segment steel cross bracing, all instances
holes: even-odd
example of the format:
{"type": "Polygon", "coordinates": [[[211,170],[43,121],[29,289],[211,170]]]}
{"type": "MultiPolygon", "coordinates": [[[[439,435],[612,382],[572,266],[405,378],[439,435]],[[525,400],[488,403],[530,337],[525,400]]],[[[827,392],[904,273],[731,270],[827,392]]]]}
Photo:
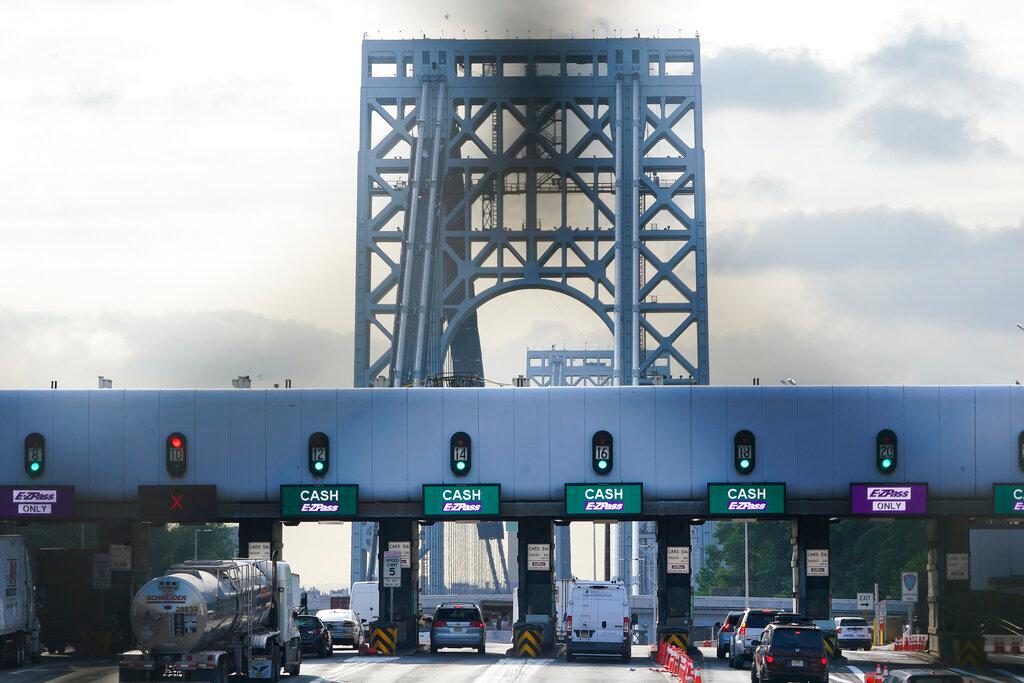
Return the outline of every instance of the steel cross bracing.
{"type": "MultiPolygon", "coordinates": [[[[609,386],[613,384],[614,372],[613,364],[614,359],[612,350],[552,349],[539,350],[527,349],[526,377],[530,384],[537,386],[609,386]]],[[[649,367],[647,376],[655,383],[659,383],[670,374],[671,365],[669,359],[652,363],[649,367]]]]}
{"type": "Polygon", "coordinates": [[[635,39],[595,40],[363,41],[358,187],[355,383],[367,387],[382,375],[394,385],[414,385],[445,371],[484,376],[475,314],[481,305],[506,292],[542,288],[565,294],[588,306],[614,333],[613,373],[619,383],[651,383],[651,367],[669,361],[680,373],[665,379],[666,384],[703,384],[708,382],[704,182],[701,119],[699,43],[696,39],[635,39]]]}

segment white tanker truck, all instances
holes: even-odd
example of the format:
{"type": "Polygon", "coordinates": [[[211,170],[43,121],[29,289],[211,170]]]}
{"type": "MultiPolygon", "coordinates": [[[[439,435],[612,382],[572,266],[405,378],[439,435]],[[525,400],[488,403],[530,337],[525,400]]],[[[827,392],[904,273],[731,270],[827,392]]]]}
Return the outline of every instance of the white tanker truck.
{"type": "Polygon", "coordinates": [[[299,633],[292,616],[293,586],[288,563],[265,560],[232,559],[213,561],[191,561],[170,568],[166,575],[150,580],[135,594],[131,607],[131,627],[140,649],[121,653],[118,678],[122,681],[158,680],[166,674],[180,674],[185,680],[203,680],[226,683],[230,674],[237,673],[256,679],[278,680],[283,668],[290,676],[298,676],[300,666],[299,633]]]}

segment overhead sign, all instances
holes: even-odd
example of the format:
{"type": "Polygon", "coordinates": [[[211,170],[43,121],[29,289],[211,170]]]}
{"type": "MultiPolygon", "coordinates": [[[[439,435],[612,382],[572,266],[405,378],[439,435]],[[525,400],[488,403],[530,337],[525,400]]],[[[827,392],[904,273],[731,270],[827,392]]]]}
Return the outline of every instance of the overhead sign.
{"type": "Polygon", "coordinates": [[[970,580],[970,570],[969,553],[946,553],[946,580],[970,580]]]}
{"type": "Polygon", "coordinates": [[[608,516],[641,515],[643,507],[643,492],[641,483],[597,484],[565,484],[566,515],[591,517],[608,516]]]}
{"type": "Polygon", "coordinates": [[[550,544],[545,544],[528,544],[527,569],[533,571],[546,571],[550,570],[550,544]]]}
{"type": "Polygon", "coordinates": [[[390,541],[388,544],[388,550],[391,551],[399,552],[401,561],[400,566],[401,568],[406,569],[411,568],[411,542],[407,541],[390,541]]]}
{"type": "Polygon", "coordinates": [[[997,515],[1017,515],[1024,516],[1024,485],[1018,484],[995,484],[993,496],[994,498],[994,513],[997,515]]]}
{"type": "Polygon", "coordinates": [[[857,609],[860,611],[873,611],[875,606],[874,601],[874,595],[870,591],[865,593],[857,593],[857,609]]]}
{"type": "Polygon", "coordinates": [[[250,541],[248,544],[248,559],[256,559],[267,560],[271,559],[271,543],[263,541],[250,541]]]}
{"type": "Polygon", "coordinates": [[[428,517],[462,517],[472,519],[500,515],[500,484],[430,485],[426,483],[423,487],[423,514],[428,517]]]}
{"type": "Polygon", "coordinates": [[[335,485],[280,485],[280,503],[282,516],[288,518],[302,518],[314,520],[356,517],[358,510],[358,485],[339,484],[335,485]]]}
{"type": "Polygon", "coordinates": [[[109,554],[103,553],[94,553],[92,557],[93,562],[92,585],[93,589],[102,590],[106,590],[111,588],[111,558],[109,554]]]}
{"type": "Polygon", "coordinates": [[[666,572],[670,574],[690,574],[690,546],[666,546],[666,572]]]}
{"type": "Polygon", "coordinates": [[[383,568],[382,575],[384,588],[397,588],[401,586],[401,553],[398,551],[385,551],[383,554],[383,568]]]}
{"type": "Polygon", "coordinates": [[[806,549],[806,575],[809,577],[829,577],[829,551],[826,549],[806,549]]]}
{"type": "Polygon", "coordinates": [[[112,571],[130,571],[132,567],[132,548],[130,545],[118,544],[111,544],[109,548],[110,563],[112,571]]]}
{"type": "Polygon", "coordinates": [[[850,485],[851,512],[856,515],[891,516],[923,515],[927,513],[928,485],[923,483],[913,483],[892,485],[882,484],[859,483],[850,485]]]}
{"type": "Polygon", "coordinates": [[[785,513],[785,483],[744,484],[724,483],[708,483],[709,514],[730,516],[734,517],[774,515],[785,513]]]}
{"type": "Polygon", "coordinates": [[[6,519],[27,518],[65,518],[71,516],[75,490],[73,486],[0,486],[0,518],[6,519]]]}
{"type": "Polygon", "coordinates": [[[902,600],[906,602],[918,602],[918,585],[919,587],[918,574],[915,572],[901,572],[901,586],[902,600]]]}
{"type": "Polygon", "coordinates": [[[209,521],[217,518],[217,487],[213,485],[140,485],[137,492],[139,516],[142,520],[167,521],[181,521],[185,520],[202,521],[209,521]]]}

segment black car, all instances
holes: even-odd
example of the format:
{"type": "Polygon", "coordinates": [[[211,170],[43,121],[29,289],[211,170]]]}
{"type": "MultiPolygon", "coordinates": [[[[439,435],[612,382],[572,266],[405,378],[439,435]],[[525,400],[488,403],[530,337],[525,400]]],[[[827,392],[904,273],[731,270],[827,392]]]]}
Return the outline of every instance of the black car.
{"type": "Polygon", "coordinates": [[[330,632],[318,617],[309,615],[298,615],[293,618],[300,634],[300,648],[302,652],[312,652],[321,657],[330,657],[333,653],[333,640],[330,632]]]}
{"type": "Polygon", "coordinates": [[[776,615],[771,623],[786,625],[816,626],[813,620],[806,616],[794,613],[787,613],[783,612],[776,615]]]}
{"type": "Polygon", "coordinates": [[[829,679],[828,659],[825,649],[821,630],[814,626],[799,626],[771,624],[764,630],[754,652],[751,669],[751,683],[767,683],[771,681],[806,681],[816,683],[828,683],[829,679]]]}

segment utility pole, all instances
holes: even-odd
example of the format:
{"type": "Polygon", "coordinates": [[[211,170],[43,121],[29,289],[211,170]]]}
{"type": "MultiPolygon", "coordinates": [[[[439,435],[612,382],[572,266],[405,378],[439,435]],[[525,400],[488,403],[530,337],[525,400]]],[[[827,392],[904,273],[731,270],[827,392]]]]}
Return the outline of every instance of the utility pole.
{"type": "Polygon", "coordinates": [[[749,609],[749,596],[750,592],[749,587],[749,557],[748,522],[744,521],[744,603],[745,609],[749,609]]]}

